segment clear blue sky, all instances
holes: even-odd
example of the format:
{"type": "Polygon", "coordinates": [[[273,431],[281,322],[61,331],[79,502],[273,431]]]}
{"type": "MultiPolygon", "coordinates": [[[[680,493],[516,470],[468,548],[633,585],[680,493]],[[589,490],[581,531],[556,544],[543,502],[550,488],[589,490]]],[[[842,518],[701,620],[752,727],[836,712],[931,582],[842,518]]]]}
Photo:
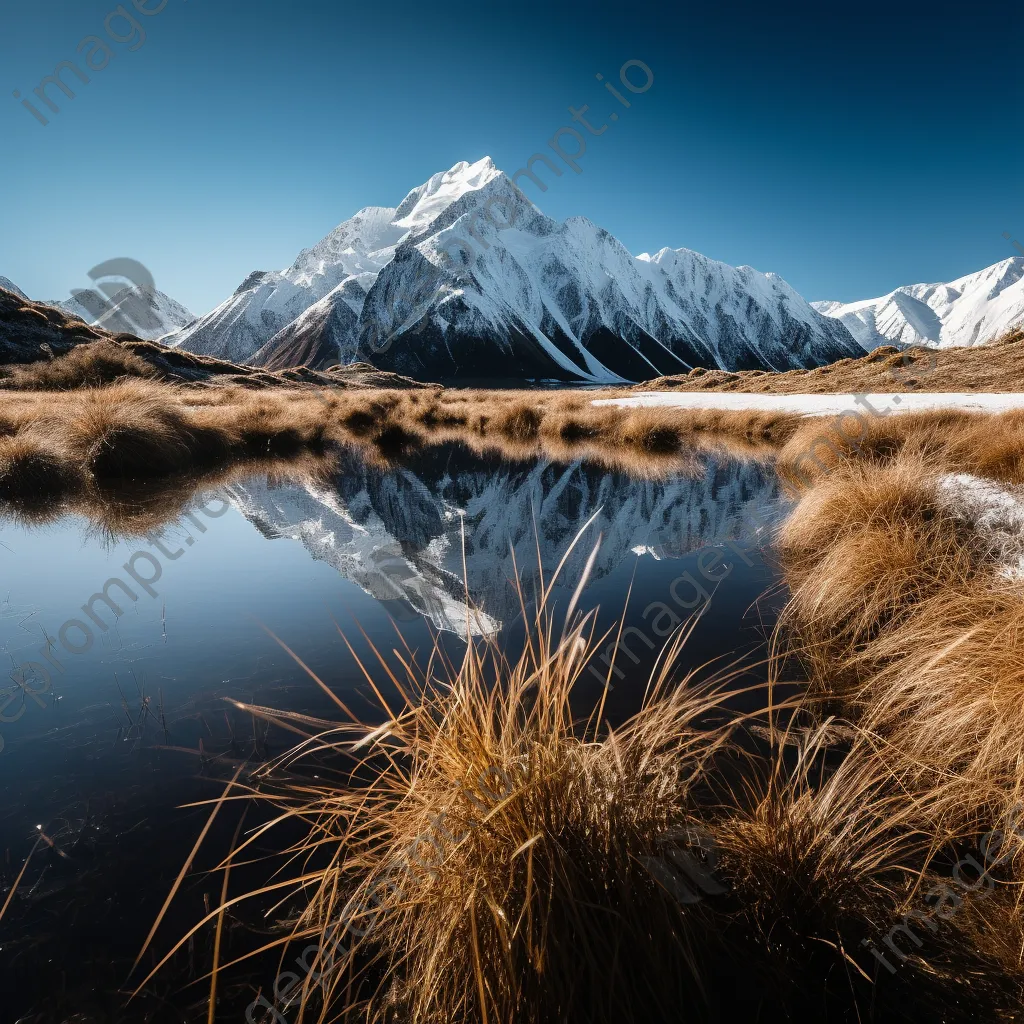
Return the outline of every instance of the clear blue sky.
{"type": "Polygon", "coordinates": [[[705,3],[631,2],[464,4],[254,0],[168,0],[161,13],[146,18],[125,1],[147,36],[133,53],[132,27],[115,18],[112,60],[85,85],[65,74],[78,96],[71,102],[49,88],[60,109],[45,128],[19,104],[60,61],[73,59],[84,36],[101,35],[113,0],[37,0],[4,4],[0,16],[1,90],[0,270],[35,298],[61,297],[88,284],[87,269],[115,255],[137,258],[153,271],[158,286],[201,314],[230,294],[251,270],[280,268],[363,205],[393,205],[435,171],[488,154],[511,173],[571,119],[566,108],[589,103],[596,127],[615,109],[623,114],[602,136],[591,138],[578,175],[567,171],[537,203],[553,217],[583,214],[618,236],[633,252],[685,246],[727,262],[779,273],[809,299],[871,297],[904,283],[951,279],[1016,254],[1002,231],[1024,241],[1023,8],[1012,2],[705,3]],[[620,65],[633,58],[651,66],[655,85],[625,110],[594,77],[616,82],[620,65]]]}

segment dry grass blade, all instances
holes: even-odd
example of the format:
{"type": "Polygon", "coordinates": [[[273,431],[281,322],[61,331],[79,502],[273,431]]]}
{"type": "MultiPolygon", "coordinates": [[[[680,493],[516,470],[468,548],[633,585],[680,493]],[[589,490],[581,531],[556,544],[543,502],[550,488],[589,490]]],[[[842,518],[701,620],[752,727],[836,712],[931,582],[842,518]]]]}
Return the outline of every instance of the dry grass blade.
{"type": "MultiPolygon", "coordinates": [[[[217,995],[217,978],[220,961],[220,956],[222,933],[232,861],[230,859],[223,865],[223,878],[219,904],[219,908],[216,920],[208,1011],[207,1024],[214,1024],[216,1015],[217,995]]],[[[232,849],[236,846],[246,815],[248,808],[241,815],[231,843],[232,849]]]]}
{"type": "MultiPolygon", "coordinates": [[[[191,866],[228,795],[246,765],[242,764],[238,768],[214,806],[191,852],[184,863],[133,964],[133,970],[137,968],[157,931],[184,878],[191,866]]],[[[141,984],[132,995],[137,994],[141,989],[141,984]]]]}
{"type": "Polygon", "coordinates": [[[32,847],[7,895],[2,908],[0,908],[0,921],[4,917],[16,893],[30,861],[41,841],[42,836],[37,836],[36,840],[32,847]]]}

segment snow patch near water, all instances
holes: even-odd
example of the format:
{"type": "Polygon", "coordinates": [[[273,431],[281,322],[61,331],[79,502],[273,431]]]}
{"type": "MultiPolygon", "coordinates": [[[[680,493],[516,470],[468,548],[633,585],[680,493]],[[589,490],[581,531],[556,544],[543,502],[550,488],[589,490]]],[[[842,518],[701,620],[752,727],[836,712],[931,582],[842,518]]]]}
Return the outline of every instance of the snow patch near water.
{"type": "Polygon", "coordinates": [[[990,544],[992,555],[1000,567],[999,575],[1004,578],[1024,582],[1024,488],[1012,488],[965,473],[944,475],[939,482],[939,499],[959,517],[972,524],[981,536],[990,544]]]}
{"type": "Polygon", "coordinates": [[[925,392],[857,394],[772,394],[680,392],[658,392],[654,391],[623,398],[594,400],[594,406],[614,405],[626,408],[650,407],[692,409],[751,410],[800,413],[806,415],[834,415],[853,410],[870,416],[872,407],[882,416],[895,412],[947,409],[982,410],[996,412],[1024,408],[1024,393],[931,393],[925,392]]]}

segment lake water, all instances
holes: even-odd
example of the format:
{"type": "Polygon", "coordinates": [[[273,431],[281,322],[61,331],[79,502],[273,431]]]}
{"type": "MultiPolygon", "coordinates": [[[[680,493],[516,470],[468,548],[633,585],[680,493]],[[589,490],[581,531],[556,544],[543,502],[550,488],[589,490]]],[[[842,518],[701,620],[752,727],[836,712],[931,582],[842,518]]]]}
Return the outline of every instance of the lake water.
{"type": "MultiPolygon", "coordinates": [[[[613,625],[631,592],[608,708],[613,720],[636,710],[647,674],[671,627],[702,608],[702,618],[682,657],[679,673],[741,651],[753,678],[763,678],[764,641],[780,603],[778,572],[754,522],[773,523],[785,512],[777,480],[766,465],[707,457],[686,472],[651,481],[583,464],[509,463],[449,446],[426,450],[387,470],[367,465],[354,453],[342,455],[330,480],[312,483],[256,478],[232,484],[149,537],[118,538],[76,515],[35,527],[8,520],[0,528],[0,644],[10,665],[0,701],[0,771],[5,783],[0,828],[3,880],[9,886],[41,833],[45,834],[0,928],[0,964],[24,980],[7,999],[7,1020],[189,1020],[204,998],[204,984],[182,990],[182,976],[202,976],[210,958],[199,939],[125,1011],[120,1008],[131,963],[208,812],[177,805],[218,793],[209,754],[234,761],[281,752],[291,742],[284,731],[265,732],[224,698],[327,716],[333,709],[326,697],[269,633],[274,633],[345,699],[358,703],[368,690],[338,628],[365,663],[374,660],[366,636],[385,652],[396,646],[396,625],[411,648],[427,650],[437,636],[456,660],[469,635],[491,634],[513,652],[524,631],[514,579],[530,594],[535,586],[538,549],[545,570],[553,570],[581,528],[587,528],[567,561],[556,597],[564,608],[599,536],[600,544],[582,606],[600,608],[599,629],[613,625]],[[465,592],[478,612],[467,622],[465,592]]],[[[196,879],[165,926],[168,939],[201,914],[203,895],[216,900],[220,882],[196,879]]],[[[244,1005],[247,978],[224,988],[224,1019],[240,1019],[229,1006],[244,1005]]],[[[597,693],[608,667],[597,663],[587,683],[597,693]]]]}

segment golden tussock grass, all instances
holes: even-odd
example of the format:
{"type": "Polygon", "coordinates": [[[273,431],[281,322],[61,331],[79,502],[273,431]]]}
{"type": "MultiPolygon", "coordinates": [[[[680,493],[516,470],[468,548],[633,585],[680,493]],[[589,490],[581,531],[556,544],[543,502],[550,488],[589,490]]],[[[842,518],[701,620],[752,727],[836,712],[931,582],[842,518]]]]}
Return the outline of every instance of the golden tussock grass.
{"type": "MultiPolygon", "coordinates": [[[[932,442],[931,430],[887,464],[846,465],[807,492],[779,532],[778,547],[791,593],[780,628],[803,657],[815,687],[836,700],[866,728],[890,746],[894,755],[937,781],[927,797],[935,813],[961,826],[990,820],[1024,797],[1024,732],[1020,723],[1024,700],[1024,587],[1002,575],[990,538],[940,494],[934,462],[921,454],[932,442]]],[[[956,442],[975,457],[985,449],[968,428],[956,442]]]]}
{"type": "MultiPolygon", "coordinates": [[[[303,738],[293,749],[240,782],[237,775],[212,813],[227,799],[253,800],[269,808],[269,822],[233,848],[220,867],[244,862],[280,828],[303,824],[303,836],[286,842],[273,883],[215,907],[158,962],[155,971],[196,933],[248,899],[295,907],[290,923],[268,947],[279,947],[285,971],[301,956],[305,971],[277,997],[310,1021],[544,1024],[577,1019],[599,1024],[687,1019],[710,1022],[755,1013],[763,1020],[807,1019],[859,1005],[874,1020],[1014,1018],[1022,973],[1009,956],[1021,926],[1004,900],[998,904],[1006,932],[996,940],[977,933],[983,918],[968,914],[935,930],[928,955],[910,956],[895,982],[882,975],[864,946],[879,943],[927,886],[941,879],[933,856],[957,837],[922,828],[914,773],[880,755],[871,735],[859,730],[837,751],[831,720],[791,732],[781,726],[780,711],[804,717],[794,704],[771,711],[759,747],[739,738],[747,719],[711,722],[734,679],[676,678],[673,666],[692,623],[673,638],[649,678],[640,711],[614,729],[605,721],[603,697],[582,705],[576,684],[605,637],[595,636],[594,613],[573,613],[587,579],[583,573],[560,632],[548,604],[554,580],[542,580],[535,608],[520,594],[529,629],[521,655],[509,659],[493,639],[478,640],[455,667],[438,645],[424,664],[403,644],[362,671],[379,704],[379,715],[360,721],[336,695],[337,723],[245,704],[245,711],[277,721],[303,738]]],[[[289,650],[320,687],[327,687],[289,650]]]]}
{"type": "Polygon", "coordinates": [[[581,460],[641,478],[693,471],[702,454],[718,453],[766,460],[799,425],[799,419],[756,412],[688,411],[593,407],[591,392],[521,392],[276,389],[252,390],[239,386],[197,387],[123,378],[101,387],[82,387],[69,391],[8,391],[0,421],[0,490],[23,495],[28,500],[49,500],[88,488],[98,481],[153,481],[218,469],[256,459],[319,455],[338,446],[355,446],[376,464],[388,465],[426,447],[459,442],[476,452],[517,461],[542,458],[563,462],[581,460]]]}
{"type": "Polygon", "coordinates": [[[995,414],[962,410],[936,410],[881,416],[850,412],[840,418],[812,417],[799,423],[780,447],[777,462],[780,475],[796,489],[806,489],[847,466],[888,466],[898,458],[919,459],[925,474],[964,472],[1009,483],[1024,483],[1024,411],[1012,411],[995,414]]]}
{"type": "Polygon", "coordinates": [[[981,554],[970,530],[939,502],[935,485],[919,460],[905,459],[885,467],[852,466],[819,482],[799,503],[779,530],[777,541],[791,595],[787,612],[799,618],[803,635],[811,642],[811,650],[821,655],[823,666],[840,664],[839,652],[860,647],[880,629],[892,624],[927,595],[940,591],[952,579],[970,578],[981,554]]]}
{"type": "MultiPolygon", "coordinates": [[[[311,734],[308,739],[257,775],[252,796],[312,825],[308,837],[286,855],[303,858],[323,848],[327,863],[296,881],[310,896],[285,940],[305,946],[332,933],[338,944],[311,958],[310,969],[324,978],[324,994],[308,983],[301,999],[311,1019],[395,1020],[643,1020],[700,996],[691,937],[678,905],[638,859],[658,852],[659,838],[692,825],[692,791],[703,779],[702,765],[728,744],[726,733],[699,730],[694,722],[714,702],[668,686],[664,670],[653,679],[645,710],[611,736],[603,730],[600,704],[582,723],[571,705],[571,693],[595,648],[592,614],[577,618],[556,641],[543,601],[522,658],[510,664],[493,641],[470,646],[458,669],[437,648],[423,669],[409,649],[395,653],[404,670],[398,678],[380,655],[381,678],[366,677],[380,701],[383,723],[357,722],[338,699],[343,722],[310,732],[308,720],[249,707],[311,734]],[[338,763],[312,779],[305,767],[324,760],[338,763]],[[397,692],[397,703],[385,700],[380,686],[397,692]]],[[[247,843],[231,856],[246,857],[247,843]]]]}
{"type": "Polygon", "coordinates": [[[141,381],[122,381],[110,386],[66,393],[55,402],[49,393],[14,392],[6,429],[8,437],[32,425],[31,437],[46,435],[80,474],[149,479],[261,457],[320,453],[332,446],[354,445],[378,463],[402,458],[420,448],[458,442],[476,451],[515,460],[547,458],[563,461],[585,460],[639,477],[686,471],[700,452],[735,452],[747,457],[769,457],[775,439],[790,424],[756,413],[687,413],[591,406],[589,394],[481,392],[354,391],[250,390],[232,387],[196,389],[141,381]]]}
{"type": "MultiPolygon", "coordinates": [[[[364,423],[361,437],[372,442],[387,430],[405,439],[408,446],[459,442],[480,453],[490,452],[512,461],[545,458],[560,462],[587,461],[607,469],[642,477],[656,477],[692,469],[701,453],[731,454],[746,458],[769,458],[778,442],[797,426],[798,418],[750,412],[632,409],[592,405],[593,392],[508,392],[458,391],[435,394],[393,393],[389,407],[376,410],[374,423],[364,423]]],[[[360,408],[358,395],[350,399],[360,408]]]]}
{"type": "Polygon", "coordinates": [[[41,391],[65,391],[85,387],[99,387],[126,378],[156,379],[161,375],[153,365],[130,350],[109,340],[101,340],[90,344],[77,346],[64,355],[55,359],[12,368],[6,386],[22,390],[41,391]]]}

